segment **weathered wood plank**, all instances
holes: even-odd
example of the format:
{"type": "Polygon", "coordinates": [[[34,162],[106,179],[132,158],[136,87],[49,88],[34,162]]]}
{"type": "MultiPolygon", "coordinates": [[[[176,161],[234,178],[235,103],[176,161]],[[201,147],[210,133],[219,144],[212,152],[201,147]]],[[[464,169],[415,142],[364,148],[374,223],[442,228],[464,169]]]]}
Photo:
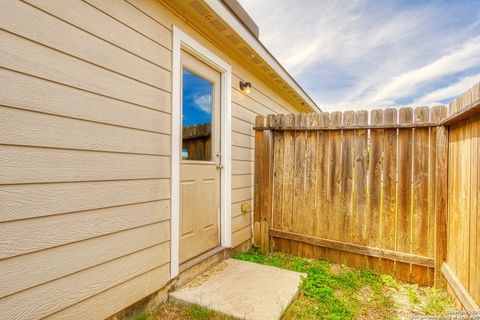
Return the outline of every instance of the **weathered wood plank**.
{"type": "MultiPolygon", "coordinates": [[[[382,248],[389,250],[396,250],[396,238],[397,230],[396,226],[397,216],[397,160],[397,129],[384,129],[383,156],[383,188],[382,211],[382,221],[381,225],[382,229],[382,248]]],[[[397,109],[392,108],[384,110],[384,121],[385,125],[396,124],[398,115],[397,109]]],[[[383,260],[381,267],[382,272],[393,276],[395,273],[395,266],[393,261],[389,260],[383,260]]]]}
{"type": "Polygon", "coordinates": [[[456,296],[461,302],[463,307],[468,311],[473,311],[477,312],[480,311],[480,307],[476,302],[470,295],[468,291],[464,286],[462,281],[458,278],[454,272],[449,266],[448,264],[444,263],[442,266],[442,272],[451,288],[452,288],[456,296]]]}
{"type": "MultiPolygon", "coordinates": [[[[359,228],[352,222],[352,214],[353,180],[353,147],[354,131],[348,130],[344,130],[341,134],[341,142],[342,148],[341,163],[340,186],[341,192],[340,209],[340,231],[339,240],[346,241],[352,233],[352,229],[359,228]]],[[[348,127],[349,126],[354,125],[355,116],[355,112],[351,111],[347,111],[343,113],[342,126],[348,127]]],[[[340,252],[340,261],[348,261],[352,259],[351,255],[345,252],[340,252]]]]}
{"type": "MultiPolygon", "coordinates": [[[[340,164],[341,158],[340,131],[329,131],[329,153],[330,155],[328,173],[327,198],[326,199],[328,207],[328,217],[329,221],[327,234],[329,239],[339,239],[340,233],[338,227],[341,220],[340,211],[341,190],[340,187],[340,174],[341,168],[340,164]]],[[[341,124],[342,118],[342,112],[332,112],[330,115],[329,124],[332,126],[337,126],[341,124]]],[[[339,261],[339,254],[338,250],[327,250],[326,252],[327,258],[335,261],[339,261]]]]}
{"type": "MultiPolygon", "coordinates": [[[[329,145],[329,134],[326,132],[318,132],[317,145],[316,147],[317,151],[317,185],[316,200],[315,223],[314,221],[316,235],[322,237],[327,237],[329,221],[328,211],[327,190],[329,174],[328,167],[329,169],[329,159],[330,155],[328,151],[329,145]]],[[[329,124],[329,113],[321,113],[319,116],[319,125],[328,126],[329,124]]]]}
{"type": "MultiPolygon", "coordinates": [[[[411,252],[411,200],[412,170],[412,129],[399,129],[398,154],[398,186],[397,219],[397,240],[396,238],[397,251],[408,253],[411,252]]],[[[396,262],[395,269],[395,274],[397,278],[406,281],[410,281],[410,265],[400,262],[396,262]]],[[[400,108],[399,120],[400,124],[407,123],[411,123],[413,119],[412,108],[400,108]]]]}
{"type": "MultiPolygon", "coordinates": [[[[306,227],[304,222],[307,218],[306,212],[305,197],[306,166],[307,161],[305,157],[306,149],[306,131],[300,130],[295,132],[295,154],[294,156],[295,164],[293,191],[294,195],[293,201],[294,200],[293,222],[292,231],[297,232],[304,232],[306,227]]],[[[295,117],[295,127],[306,127],[307,123],[306,114],[302,113],[295,117]]],[[[293,254],[301,254],[303,248],[303,244],[296,243],[292,245],[293,254]]]]}
{"type": "Polygon", "coordinates": [[[286,231],[271,229],[269,234],[273,237],[282,238],[300,242],[310,243],[314,245],[358,254],[364,256],[364,255],[374,257],[394,260],[424,266],[433,267],[435,262],[433,258],[415,255],[414,254],[404,253],[372,247],[360,245],[327,239],[320,238],[286,231]]]}
{"type": "MultiPolygon", "coordinates": [[[[428,240],[429,230],[429,215],[428,204],[429,154],[429,135],[430,133],[428,128],[415,128],[413,135],[413,154],[412,193],[411,234],[412,235],[411,242],[411,252],[415,254],[427,256],[429,252],[428,244],[433,244],[428,240]]],[[[428,285],[428,269],[412,265],[411,270],[411,280],[416,283],[428,285]]],[[[414,123],[428,123],[429,119],[429,107],[417,107],[414,111],[414,123]]]]}
{"type": "MultiPolygon", "coordinates": [[[[263,178],[264,164],[263,159],[265,155],[264,136],[264,131],[255,131],[255,157],[254,188],[254,233],[254,242],[256,246],[261,246],[261,234],[260,223],[262,214],[263,204],[264,198],[263,200],[264,193],[262,192],[263,184],[264,183],[263,178]]],[[[265,127],[265,120],[263,116],[257,116],[255,120],[255,125],[258,127],[265,127]]]]}
{"type": "MultiPolygon", "coordinates": [[[[274,132],[273,135],[273,187],[272,202],[273,200],[272,224],[275,228],[280,229],[282,228],[282,224],[284,212],[283,211],[284,199],[283,201],[284,193],[283,181],[284,159],[284,150],[285,146],[284,139],[285,132],[274,132]]],[[[274,120],[276,125],[280,126],[285,123],[284,116],[282,115],[277,115],[274,120]]]]}
{"type": "MultiPolygon", "coordinates": [[[[448,129],[443,126],[435,128],[435,141],[431,142],[435,144],[435,170],[433,174],[435,178],[434,195],[434,216],[435,232],[434,237],[435,253],[435,265],[434,286],[438,288],[444,286],[441,268],[446,259],[447,251],[447,233],[448,187],[448,129]]],[[[432,121],[439,121],[447,116],[447,107],[434,107],[432,110],[432,121]]]]}
{"type": "MultiPolygon", "coordinates": [[[[294,194],[293,185],[295,177],[295,133],[292,131],[284,133],[284,141],[285,145],[284,150],[284,163],[283,182],[286,187],[284,189],[283,202],[284,200],[282,223],[284,231],[285,230],[291,231],[293,227],[294,211],[294,194]]],[[[284,124],[285,127],[293,127],[295,123],[295,116],[291,114],[284,118],[285,123],[284,124]]]]}
{"type": "MultiPolygon", "coordinates": [[[[367,181],[368,159],[368,130],[356,130],[355,132],[354,165],[354,171],[353,175],[354,183],[354,187],[353,210],[354,224],[356,228],[352,234],[352,243],[356,244],[365,245],[366,243],[367,208],[367,181]]],[[[355,125],[366,125],[368,122],[368,111],[357,111],[355,114],[355,125]]],[[[364,267],[366,262],[364,257],[357,256],[353,262],[353,266],[358,267],[364,267]]]]}
{"type": "MultiPolygon", "coordinates": [[[[305,225],[304,233],[310,235],[315,235],[315,222],[314,218],[316,213],[316,199],[315,199],[317,184],[317,163],[316,159],[318,155],[316,147],[317,145],[317,132],[313,131],[306,132],[305,158],[306,162],[305,175],[306,180],[305,183],[305,208],[306,218],[311,222],[305,225]]],[[[318,125],[318,114],[308,114],[306,118],[307,127],[314,127],[318,125]]],[[[303,256],[310,258],[313,258],[314,254],[314,249],[312,245],[306,245],[303,249],[303,256]]]]}
{"type": "MultiPolygon", "coordinates": [[[[382,154],[384,139],[384,129],[372,129],[370,132],[370,140],[368,168],[368,208],[367,210],[368,214],[366,234],[367,238],[367,246],[380,247],[382,236],[383,238],[381,223],[382,225],[381,200],[383,191],[382,176],[382,154]]],[[[371,125],[383,125],[384,121],[384,114],[383,110],[372,110],[371,115],[371,125]]],[[[369,257],[367,260],[368,266],[375,269],[380,270],[381,264],[380,259],[369,257]]]]}

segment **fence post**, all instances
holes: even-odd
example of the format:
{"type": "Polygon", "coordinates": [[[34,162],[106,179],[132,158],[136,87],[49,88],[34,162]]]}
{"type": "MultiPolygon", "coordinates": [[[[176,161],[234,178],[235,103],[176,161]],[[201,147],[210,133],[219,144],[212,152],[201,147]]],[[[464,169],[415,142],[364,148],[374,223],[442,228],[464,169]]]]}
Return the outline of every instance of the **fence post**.
{"type": "Polygon", "coordinates": [[[254,222],[254,246],[260,247],[261,243],[260,220],[261,214],[262,202],[261,193],[263,164],[264,151],[263,138],[264,131],[262,130],[265,125],[265,120],[263,116],[257,116],[255,120],[255,126],[257,129],[255,132],[255,152],[254,175],[254,214],[253,218],[254,222]]]}
{"type": "MultiPolygon", "coordinates": [[[[436,129],[436,141],[435,174],[436,178],[435,189],[435,223],[436,227],[435,242],[435,267],[434,288],[445,287],[445,280],[441,272],[442,264],[446,260],[447,246],[447,235],[448,193],[448,128],[444,126],[438,126],[436,129]]],[[[439,122],[447,116],[447,107],[438,106],[432,109],[432,122],[439,122]]]]}
{"type": "Polygon", "coordinates": [[[269,252],[270,248],[270,240],[269,233],[271,221],[272,203],[272,178],[273,160],[272,152],[273,148],[272,143],[272,132],[268,130],[269,126],[273,125],[274,119],[274,115],[269,115],[267,125],[265,125],[265,120],[263,116],[257,116],[255,123],[256,127],[264,129],[255,131],[255,185],[254,208],[254,230],[255,234],[254,239],[255,245],[260,247],[263,252],[269,252]]]}

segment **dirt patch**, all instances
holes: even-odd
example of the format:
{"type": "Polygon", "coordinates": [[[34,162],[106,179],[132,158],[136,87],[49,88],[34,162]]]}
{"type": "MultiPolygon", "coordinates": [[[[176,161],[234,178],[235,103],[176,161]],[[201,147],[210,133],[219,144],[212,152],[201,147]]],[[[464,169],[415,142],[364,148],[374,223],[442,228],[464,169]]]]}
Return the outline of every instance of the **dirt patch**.
{"type": "Polygon", "coordinates": [[[374,294],[372,290],[369,286],[364,286],[357,292],[356,297],[360,302],[365,303],[369,303],[373,297],[374,294]]]}
{"type": "Polygon", "coordinates": [[[191,288],[199,286],[210,278],[215,274],[224,270],[227,266],[226,262],[223,262],[219,264],[208,270],[202,274],[198,276],[188,283],[185,287],[191,288]]]}
{"type": "Polygon", "coordinates": [[[332,264],[330,267],[330,272],[335,275],[343,274],[351,271],[353,269],[349,267],[342,264],[332,264]]]}

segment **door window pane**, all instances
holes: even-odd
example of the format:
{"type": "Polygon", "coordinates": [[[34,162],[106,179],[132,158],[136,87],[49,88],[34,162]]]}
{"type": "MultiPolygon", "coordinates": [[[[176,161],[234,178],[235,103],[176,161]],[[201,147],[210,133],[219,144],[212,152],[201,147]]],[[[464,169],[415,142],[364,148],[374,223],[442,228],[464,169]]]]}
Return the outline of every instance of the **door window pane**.
{"type": "Polygon", "coordinates": [[[182,160],[199,160],[210,161],[212,158],[212,115],[213,105],[212,101],[213,89],[213,83],[212,83],[185,69],[183,71],[182,106],[182,160]]]}

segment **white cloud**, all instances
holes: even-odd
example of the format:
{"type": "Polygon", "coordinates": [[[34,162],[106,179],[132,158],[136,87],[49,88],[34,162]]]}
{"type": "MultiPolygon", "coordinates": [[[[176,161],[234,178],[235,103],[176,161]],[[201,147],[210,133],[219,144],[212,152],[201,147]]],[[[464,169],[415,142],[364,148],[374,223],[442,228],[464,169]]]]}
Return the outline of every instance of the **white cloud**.
{"type": "Polygon", "coordinates": [[[320,107],[331,110],[335,109],[370,108],[404,104],[419,100],[420,96],[430,98],[427,94],[456,83],[451,89],[455,96],[468,89],[468,81],[460,81],[464,78],[480,72],[480,2],[468,1],[464,2],[434,1],[408,2],[385,0],[380,2],[363,0],[351,1],[321,0],[239,0],[260,27],[260,39],[315,100],[320,107]]]}
{"type": "Polygon", "coordinates": [[[211,94],[206,94],[199,96],[195,95],[193,101],[194,99],[194,105],[200,110],[208,114],[211,114],[212,104],[212,98],[211,94]]]}
{"type": "Polygon", "coordinates": [[[460,79],[456,82],[449,85],[433,91],[418,98],[412,105],[437,105],[442,103],[440,102],[448,99],[452,100],[461,93],[472,87],[477,83],[480,82],[480,73],[471,76],[467,76],[460,79]]]}
{"type": "MultiPolygon", "coordinates": [[[[476,37],[467,42],[462,47],[451,52],[424,66],[397,76],[388,84],[381,87],[371,99],[373,102],[387,98],[399,98],[417,93],[421,88],[422,85],[440,79],[445,76],[466,70],[480,65],[480,37],[476,37]]],[[[463,90],[465,88],[459,88],[463,90]]]]}

